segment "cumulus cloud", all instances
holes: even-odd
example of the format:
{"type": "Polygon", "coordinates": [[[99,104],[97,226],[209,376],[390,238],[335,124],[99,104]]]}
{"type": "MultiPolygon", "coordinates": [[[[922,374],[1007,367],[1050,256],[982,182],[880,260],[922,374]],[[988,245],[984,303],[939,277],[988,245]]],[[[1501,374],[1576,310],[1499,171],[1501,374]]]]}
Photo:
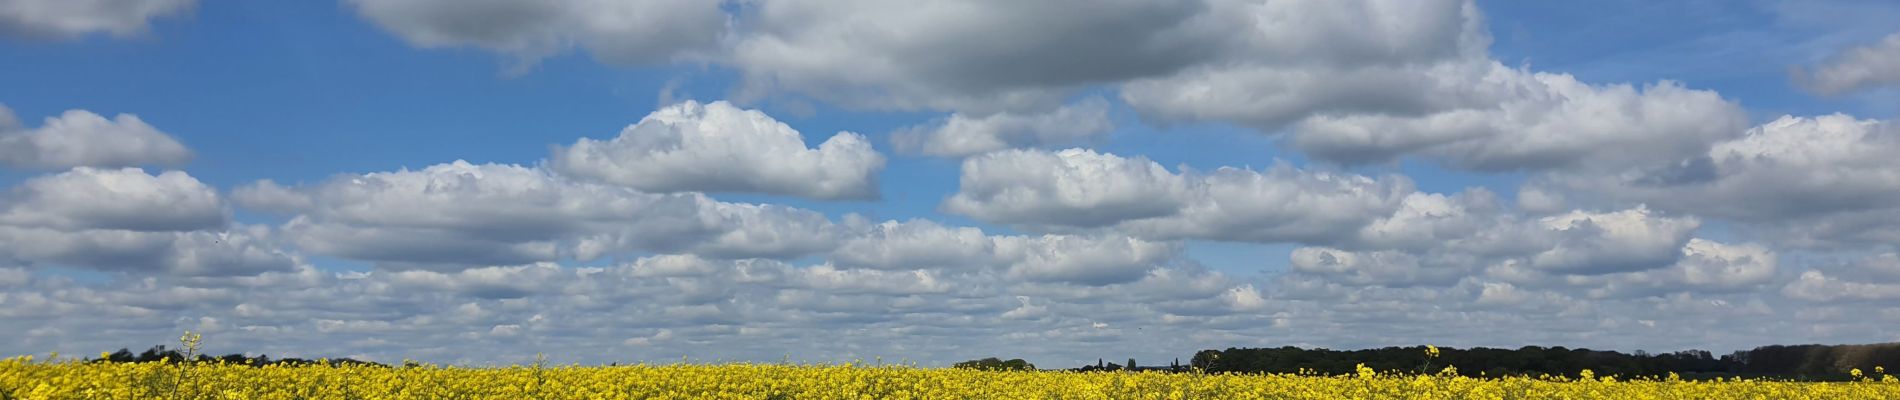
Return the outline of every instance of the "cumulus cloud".
{"type": "Polygon", "coordinates": [[[574,47],[584,48],[597,59],[615,64],[644,64],[668,61],[709,49],[717,43],[727,30],[728,16],[719,8],[722,2],[714,0],[651,0],[629,1],[579,0],[537,1],[490,0],[472,1],[410,0],[352,0],[348,2],[363,17],[417,47],[430,48],[472,46],[515,56],[524,66],[574,47]]]}
{"type": "Polygon", "coordinates": [[[1692,90],[1668,80],[1638,88],[1628,84],[1591,85],[1569,76],[1508,67],[1490,59],[1486,52],[1489,42],[1476,7],[1467,1],[1375,2],[1277,2],[1235,5],[1230,12],[1255,19],[1244,44],[1228,52],[1233,61],[1198,65],[1175,74],[1132,80],[1121,88],[1122,99],[1148,119],[1166,121],[1227,121],[1249,126],[1269,134],[1282,134],[1289,145],[1317,158],[1349,164],[1382,162],[1416,155],[1454,167],[1486,171],[1621,166],[1633,161],[1648,162],[1705,150],[1708,141],[1734,134],[1746,120],[1741,108],[1710,91],[1692,90]],[[1310,23],[1315,12],[1321,20],[1362,21],[1332,25],[1310,23]],[[1329,30],[1361,25],[1372,20],[1381,29],[1329,30]]]}
{"type": "Polygon", "coordinates": [[[654,194],[621,187],[574,181],[534,167],[457,162],[422,169],[340,176],[318,183],[287,188],[272,182],[259,182],[238,189],[234,198],[243,207],[289,213],[293,217],[283,228],[286,237],[301,248],[316,253],[381,262],[388,267],[402,266],[455,268],[575,259],[587,260],[634,251],[688,251],[715,257],[795,256],[836,246],[831,223],[817,212],[786,207],[717,202],[696,193],[654,194]]]}
{"type": "Polygon", "coordinates": [[[174,138],[131,114],[121,114],[111,119],[83,110],[69,110],[59,116],[47,118],[41,127],[28,129],[22,127],[9,109],[0,104],[0,166],[15,168],[50,169],[58,170],[81,166],[104,167],[121,167],[147,165],[180,165],[190,160],[194,154],[174,138]]]}
{"type": "Polygon", "coordinates": [[[1090,237],[1047,235],[1039,237],[1013,237],[999,242],[999,252],[1019,258],[1010,264],[1007,276],[1037,281],[1071,282],[1095,285],[1134,282],[1165,263],[1177,257],[1180,251],[1178,244],[1152,242],[1126,237],[1090,237]]]}
{"type": "Polygon", "coordinates": [[[265,227],[237,227],[232,229],[158,232],[99,229],[67,231],[53,229],[10,226],[0,226],[0,242],[11,248],[0,252],[0,259],[11,258],[35,265],[75,267],[110,272],[124,272],[141,275],[215,276],[252,275],[262,272],[288,269],[298,264],[296,257],[279,247],[265,227]]]}
{"type": "Polygon", "coordinates": [[[1736,134],[1747,120],[1741,108],[1711,91],[1690,89],[1668,80],[1639,88],[1628,84],[1592,85],[1569,76],[1508,67],[1483,57],[1481,46],[1462,59],[1343,68],[1325,65],[1285,65],[1225,66],[1168,77],[1130,82],[1122,91],[1123,99],[1149,119],[1234,121],[1271,134],[1285,133],[1284,142],[1316,158],[1350,164],[1383,162],[1406,156],[1417,156],[1459,168],[1487,171],[1627,166],[1631,162],[1658,162],[1706,150],[1709,142],[1736,134]]]}
{"type": "Polygon", "coordinates": [[[194,7],[197,0],[9,0],[0,3],[0,35],[31,39],[69,39],[101,31],[121,38],[146,32],[152,19],[184,13],[194,7]]]}
{"type": "Polygon", "coordinates": [[[1660,167],[1632,169],[1619,173],[1553,173],[1532,185],[1564,189],[1574,197],[1603,201],[1640,202],[1661,209],[1743,222],[1747,226],[1755,226],[1784,243],[1813,247],[1832,247],[1845,244],[1881,242],[1881,238],[1892,234],[1889,222],[1900,221],[1900,171],[1900,166],[1892,162],[1891,155],[1900,150],[1900,130],[1887,121],[1857,119],[1846,115],[1837,114],[1814,117],[1785,116],[1753,128],[1740,137],[1714,143],[1709,150],[1660,167]]]}
{"type": "Polygon", "coordinates": [[[1188,238],[1266,242],[1310,240],[1350,236],[1358,228],[1397,209],[1405,194],[1411,192],[1409,180],[1397,179],[1382,181],[1362,176],[1312,172],[1281,164],[1265,171],[1224,168],[1208,173],[1191,172],[1175,173],[1142,157],[1129,158],[1087,150],[1073,149],[1056,152],[1012,149],[964,160],[959,191],[944,202],[943,210],[993,222],[1048,230],[1111,227],[1116,231],[1157,238],[1188,238]]]}
{"type": "Polygon", "coordinates": [[[977,117],[958,112],[943,120],[924,125],[915,126],[892,133],[892,142],[898,151],[944,157],[964,157],[1003,149],[1066,146],[1097,138],[1113,129],[1113,124],[1108,119],[1108,103],[1098,97],[1043,113],[1025,113],[1007,112],[977,117]]]}
{"type": "Polygon", "coordinates": [[[1795,80],[1808,90],[1825,95],[1834,95],[1869,88],[1900,84],[1900,32],[1887,36],[1879,42],[1846,49],[1830,57],[1809,71],[1797,68],[1794,72],[1795,80]]]}
{"type": "Polygon", "coordinates": [[[832,262],[844,266],[878,269],[938,268],[972,267],[996,263],[998,259],[995,239],[974,227],[947,227],[925,220],[887,221],[863,228],[864,232],[845,241],[831,255],[832,262]]]}
{"type": "Polygon", "coordinates": [[[1214,59],[1171,73],[1131,79],[1122,88],[1122,99],[1151,120],[1226,120],[1271,129],[1311,114],[1330,110],[1369,112],[1420,112],[1443,102],[1459,104],[1472,96],[1437,75],[1467,75],[1478,71],[1462,68],[1459,61],[1482,57],[1488,42],[1474,4],[1460,0],[1424,1],[1275,2],[1213,1],[1211,12],[1234,24],[1225,35],[1233,38],[1214,59]]]}
{"type": "Polygon", "coordinates": [[[268,228],[232,226],[226,207],[216,191],[183,172],[169,171],[153,176],[138,168],[100,169],[81,167],[67,172],[31,178],[0,196],[0,255],[0,259],[30,265],[60,266],[140,274],[191,276],[244,275],[289,268],[297,262],[295,257],[277,246],[268,228]]]}
{"type": "MultiPolygon", "coordinates": [[[[1572,211],[1563,215],[1535,218],[1492,211],[1464,210],[1463,227],[1453,230],[1416,230],[1417,240],[1430,240],[1428,245],[1364,238],[1343,244],[1349,248],[1314,246],[1297,248],[1289,256],[1291,271],[1327,282],[1379,287],[1448,286],[1474,279],[1484,282],[1503,282],[1525,287],[1587,287],[1602,290],[1625,290],[1640,284],[1644,290],[1720,290],[1762,283],[1775,272],[1776,258],[1765,248],[1753,245],[1726,245],[1691,237],[1699,222],[1694,219],[1660,216],[1642,208],[1607,212],[1572,211]]],[[[1399,217],[1391,221],[1420,222],[1399,217]]]]}
{"type": "Polygon", "coordinates": [[[1818,270],[1804,271],[1795,281],[1783,287],[1782,293],[1792,298],[1818,302],[1849,301],[1884,301],[1900,299],[1900,284],[1883,282],[1863,282],[1840,279],[1818,270]]]}
{"type": "Polygon", "coordinates": [[[10,190],[0,203],[0,225],[50,228],[64,230],[107,229],[142,231],[182,231],[217,228],[229,221],[217,192],[182,171],[167,171],[153,176],[138,168],[100,169],[81,167],[64,173],[32,178],[10,190]]]}
{"type": "Polygon", "coordinates": [[[862,227],[829,255],[838,266],[881,270],[926,269],[962,273],[992,273],[1035,282],[1056,282],[1096,286],[1132,282],[1140,279],[1151,271],[1179,263],[1182,258],[1180,243],[1144,240],[1123,235],[987,235],[975,227],[948,227],[924,220],[890,221],[862,227]]]}
{"type": "Polygon", "coordinates": [[[710,191],[751,192],[829,199],[868,199],[877,197],[876,173],[883,168],[885,160],[862,135],[843,131],[814,148],[807,148],[799,132],[757,110],[744,110],[724,101],[702,104],[691,100],[658,110],[622,131],[618,137],[604,141],[584,138],[570,146],[554,148],[550,166],[563,174],[654,192],[710,191]]]}
{"type": "Polygon", "coordinates": [[[1161,2],[1138,0],[1099,2],[955,2],[921,6],[862,0],[761,2],[742,9],[742,27],[727,61],[744,76],[744,93],[752,97],[787,91],[854,108],[909,110],[956,110],[985,115],[996,112],[1051,108],[1075,87],[1173,71],[1213,55],[1225,30],[1205,2],[1161,2]]]}
{"type": "Polygon", "coordinates": [[[1700,226],[1700,222],[1692,218],[1670,218],[1653,216],[1645,207],[1608,213],[1589,213],[1580,211],[1544,218],[1539,221],[1559,237],[1555,246],[1539,252],[1530,258],[1529,266],[1543,270],[1579,273],[1618,272],[1643,269],[1666,264],[1680,257],[1679,249],[1688,242],[1694,230],[1700,226]]]}
{"type": "MultiPolygon", "coordinates": [[[[1694,90],[1666,81],[1640,88],[1625,84],[1597,86],[1585,84],[1568,75],[1506,70],[1470,83],[1449,83],[1445,86],[1496,85],[1497,98],[1465,106],[1436,107],[1430,112],[1414,115],[1375,113],[1319,113],[1298,121],[1288,139],[1293,146],[1313,156],[1346,163],[1384,162],[1406,155],[1418,155],[1455,167],[1486,171],[1624,167],[1632,164],[1666,162],[1682,155],[1705,151],[1710,142],[1734,135],[1744,127],[1745,115],[1740,107],[1711,91],[1694,90]]],[[[1493,62],[1490,68],[1506,68],[1493,62]]]]}
{"type": "Polygon", "coordinates": [[[1417,256],[1402,252],[1388,250],[1357,252],[1318,247],[1303,247],[1294,250],[1290,255],[1290,268],[1295,272],[1328,277],[1332,280],[1357,285],[1376,285],[1402,287],[1420,284],[1448,285],[1467,275],[1469,270],[1458,266],[1432,265],[1432,260],[1422,260],[1417,256]]]}
{"type": "Polygon", "coordinates": [[[1188,181],[1143,157],[1127,158],[1081,149],[1071,149],[1058,152],[1023,150],[1001,151],[963,161],[959,192],[943,203],[946,211],[1004,223],[1068,225],[1089,227],[1116,223],[1123,220],[1167,216],[1177,213],[1187,199],[1188,181]]]}

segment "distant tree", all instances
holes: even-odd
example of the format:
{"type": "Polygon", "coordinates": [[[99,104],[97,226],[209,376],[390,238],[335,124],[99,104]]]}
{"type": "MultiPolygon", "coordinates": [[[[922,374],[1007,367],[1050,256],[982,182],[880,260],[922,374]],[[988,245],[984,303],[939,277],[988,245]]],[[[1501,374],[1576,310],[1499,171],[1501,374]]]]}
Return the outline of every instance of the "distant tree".
{"type": "Polygon", "coordinates": [[[1190,362],[1191,367],[1204,371],[1213,371],[1215,364],[1220,355],[1220,350],[1209,350],[1203,350],[1195,353],[1190,362]]]}
{"type": "Polygon", "coordinates": [[[953,364],[952,368],[996,371],[1033,371],[1037,368],[1032,364],[1022,359],[1001,360],[995,357],[986,358],[966,361],[953,364]]]}
{"type": "Polygon", "coordinates": [[[1136,361],[1133,357],[1128,360],[1127,367],[1128,369],[1133,370],[1137,369],[1137,366],[1136,361]]]}

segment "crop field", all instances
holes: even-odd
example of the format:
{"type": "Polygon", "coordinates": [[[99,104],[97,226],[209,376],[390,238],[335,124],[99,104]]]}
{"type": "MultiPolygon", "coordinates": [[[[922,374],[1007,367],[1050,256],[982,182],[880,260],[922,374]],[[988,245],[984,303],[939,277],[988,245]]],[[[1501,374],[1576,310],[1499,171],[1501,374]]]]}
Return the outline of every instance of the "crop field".
{"type": "Polygon", "coordinates": [[[1798,382],[1753,380],[1689,381],[1668,378],[1627,380],[1581,372],[1578,377],[1510,378],[1499,379],[1381,373],[1362,368],[1359,373],[1339,376],[1165,373],[988,371],[880,365],[688,364],[615,366],[570,366],[448,367],[423,364],[402,367],[309,365],[257,367],[215,363],[90,363],[82,361],[35,361],[30,356],[0,360],[0,399],[782,399],[1342,399],[1900,399],[1900,382],[1883,374],[1868,374],[1853,382],[1798,382]]]}

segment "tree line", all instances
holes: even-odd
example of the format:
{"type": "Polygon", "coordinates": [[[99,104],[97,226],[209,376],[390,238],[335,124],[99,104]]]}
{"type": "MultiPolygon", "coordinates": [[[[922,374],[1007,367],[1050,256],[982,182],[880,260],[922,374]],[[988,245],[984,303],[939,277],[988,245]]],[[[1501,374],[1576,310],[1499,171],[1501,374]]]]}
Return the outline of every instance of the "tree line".
{"type": "Polygon", "coordinates": [[[1526,346],[1517,349],[1479,348],[1466,349],[1440,348],[1438,357],[1427,357],[1425,346],[1355,350],[1305,349],[1294,347],[1266,348],[1236,348],[1198,351],[1190,361],[1191,369],[1213,373],[1317,373],[1334,375],[1352,373],[1360,363],[1376,370],[1437,373],[1447,366],[1455,366],[1456,373],[1467,376],[1574,376],[1586,368],[1600,376],[1657,377],[1675,373],[1687,379],[1703,379],[1719,377],[1763,377],[1806,380],[1844,380],[1854,368],[1870,372],[1881,366],[1900,366],[1900,343],[1856,345],[1769,345],[1717,357],[1704,349],[1655,354],[1638,351],[1633,354],[1578,348],[1526,346]]]}
{"type": "MultiPolygon", "coordinates": [[[[271,365],[288,365],[326,364],[334,366],[364,365],[371,366],[388,366],[380,363],[346,358],[311,360],[293,357],[274,359],[266,355],[250,356],[234,353],[221,356],[214,356],[202,354],[195,354],[194,361],[204,363],[223,362],[227,364],[260,367],[271,365]]],[[[155,362],[178,363],[186,361],[188,355],[179,349],[170,349],[163,345],[158,345],[139,353],[132,353],[129,349],[123,348],[115,352],[103,354],[101,358],[89,360],[91,362],[120,362],[143,363],[155,362]]]]}

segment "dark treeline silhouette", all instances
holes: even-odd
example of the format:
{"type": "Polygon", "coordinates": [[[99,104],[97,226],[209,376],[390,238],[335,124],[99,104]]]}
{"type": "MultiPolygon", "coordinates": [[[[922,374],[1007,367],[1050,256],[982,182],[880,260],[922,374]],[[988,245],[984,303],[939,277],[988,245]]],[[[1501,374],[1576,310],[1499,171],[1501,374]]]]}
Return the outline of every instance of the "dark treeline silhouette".
{"type": "Polygon", "coordinates": [[[1355,350],[1303,349],[1295,347],[1267,348],[1233,348],[1198,352],[1190,361],[1190,367],[1206,372],[1271,373],[1294,373],[1305,372],[1336,375],[1351,373],[1359,363],[1380,371],[1437,373],[1447,366],[1455,366],[1457,373],[1468,376],[1551,375],[1575,376],[1586,368],[1601,376],[1665,376],[1672,372],[1688,379],[1723,377],[1764,377],[1807,380],[1836,380],[1846,378],[1849,370],[1857,368],[1870,373],[1878,366],[1900,366],[1900,343],[1860,345],[1781,345],[1765,346],[1717,357],[1707,351],[1693,350],[1655,354],[1639,351],[1634,354],[1598,350],[1529,346],[1516,349],[1478,348],[1466,349],[1440,348],[1440,357],[1426,358],[1424,346],[1355,350]]]}
{"type": "MultiPolygon", "coordinates": [[[[337,366],[352,365],[362,365],[387,367],[383,364],[346,358],[335,358],[323,360],[311,360],[296,358],[273,359],[266,355],[252,357],[241,354],[230,354],[222,356],[200,355],[195,356],[196,361],[208,363],[221,361],[228,364],[258,367],[280,364],[287,365],[319,364],[327,361],[329,365],[337,366]]],[[[92,362],[165,362],[176,363],[183,362],[186,358],[185,354],[178,349],[169,349],[162,344],[136,354],[124,348],[112,353],[106,354],[104,358],[93,359],[92,362]]]]}
{"type": "Polygon", "coordinates": [[[960,362],[953,365],[953,368],[985,370],[1000,371],[1009,371],[1013,370],[1028,371],[1033,371],[1037,369],[1034,365],[1022,359],[1013,359],[1005,361],[994,357],[960,362]]]}
{"type": "Polygon", "coordinates": [[[1077,368],[1069,369],[1069,371],[1087,372],[1096,371],[1148,371],[1171,372],[1179,373],[1192,371],[1189,365],[1181,364],[1177,358],[1170,364],[1166,366],[1138,366],[1136,360],[1132,358],[1128,360],[1126,365],[1109,362],[1099,359],[1097,363],[1093,365],[1087,365],[1077,368]]]}

